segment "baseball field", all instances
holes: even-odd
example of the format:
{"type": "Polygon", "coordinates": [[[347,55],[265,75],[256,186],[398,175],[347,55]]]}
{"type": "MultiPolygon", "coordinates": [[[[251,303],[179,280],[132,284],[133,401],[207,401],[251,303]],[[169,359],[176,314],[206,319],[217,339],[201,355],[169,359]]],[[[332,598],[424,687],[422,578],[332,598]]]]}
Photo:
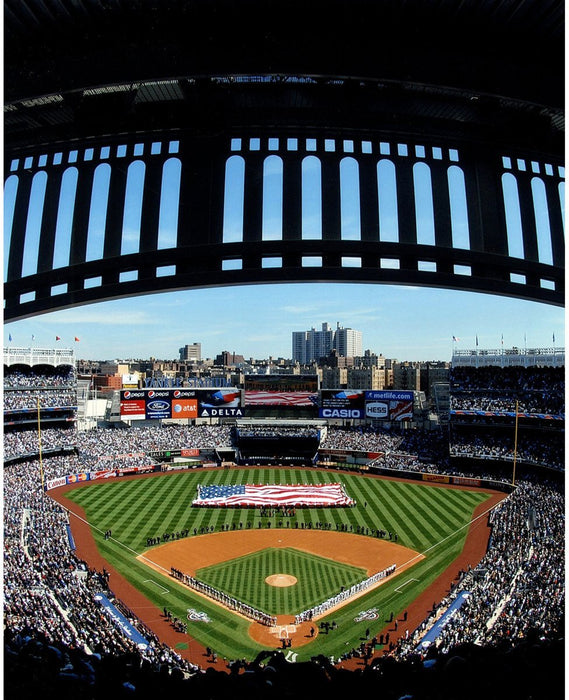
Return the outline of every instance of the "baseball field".
{"type": "Polygon", "coordinates": [[[475,527],[486,531],[486,511],[502,497],[490,492],[315,469],[291,468],[235,468],[196,470],[92,483],[56,495],[75,516],[70,519],[78,544],[78,554],[98,569],[103,561],[111,573],[110,586],[154,632],[187,657],[195,642],[229,659],[254,658],[261,648],[280,648],[283,637],[291,640],[290,653],[298,662],[319,654],[338,657],[348,650],[359,646],[368,634],[377,634],[395,620],[393,636],[416,626],[413,616],[401,616],[461,557],[468,533],[475,527]],[[326,484],[340,481],[356,505],[352,507],[298,508],[284,515],[271,509],[239,508],[208,508],[191,506],[199,485],[256,484],[326,484]],[[222,605],[170,575],[172,567],[249,606],[276,617],[278,624],[268,627],[222,605]],[[294,615],[330,598],[395,563],[394,573],[307,623],[294,624],[294,615]],[[187,626],[187,632],[174,632],[164,616],[164,609],[187,626]],[[89,548],[85,532],[87,522],[98,551],[89,548]]]}

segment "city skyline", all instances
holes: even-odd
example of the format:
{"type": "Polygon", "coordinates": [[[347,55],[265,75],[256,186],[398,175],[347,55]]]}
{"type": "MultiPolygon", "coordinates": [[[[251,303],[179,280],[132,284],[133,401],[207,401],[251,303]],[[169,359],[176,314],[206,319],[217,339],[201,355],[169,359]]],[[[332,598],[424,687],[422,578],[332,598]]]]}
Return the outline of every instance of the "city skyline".
{"type": "Polygon", "coordinates": [[[96,360],[147,358],[170,360],[179,358],[179,348],[187,344],[201,343],[202,358],[213,358],[224,350],[255,359],[292,358],[291,333],[302,328],[318,328],[324,323],[362,330],[362,349],[403,361],[450,361],[453,349],[462,348],[563,347],[565,338],[564,308],[500,296],[435,288],[363,284],[290,283],[286,284],[220,287],[155,294],[92,304],[49,313],[4,324],[4,346],[73,347],[77,359],[96,360]]]}

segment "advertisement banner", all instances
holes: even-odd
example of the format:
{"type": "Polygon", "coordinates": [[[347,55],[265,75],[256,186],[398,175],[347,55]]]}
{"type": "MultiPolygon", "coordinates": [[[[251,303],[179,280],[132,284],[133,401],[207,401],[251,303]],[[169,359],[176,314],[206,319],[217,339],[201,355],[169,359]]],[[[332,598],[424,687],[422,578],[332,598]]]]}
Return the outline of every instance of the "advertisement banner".
{"type": "Polygon", "coordinates": [[[319,412],[319,417],[326,418],[363,418],[365,410],[365,392],[356,390],[352,391],[340,390],[342,391],[330,390],[321,390],[321,400],[319,412]]]}
{"type": "Polygon", "coordinates": [[[231,387],[207,390],[203,389],[197,391],[199,401],[198,406],[198,413],[200,417],[243,417],[243,410],[241,406],[241,390],[231,387]]]}
{"type": "Polygon", "coordinates": [[[215,390],[198,390],[196,393],[199,398],[199,408],[231,408],[240,407],[241,403],[241,390],[234,388],[223,388],[215,390]]]}
{"type": "Polygon", "coordinates": [[[366,417],[374,418],[384,420],[389,420],[390,413],[389,412],[389,402],[366,401],[366,417]]]}
{"type": "Polygon", "coordinates": [[[470,486],[474,486],[474,487],[483,485],[480,479],[465,477],[452,477],[452,483],[456,485],[470,486]]]}
{"type": "Polygon", "coordinates": [[[105,612],[108,616],[127,638],[131,640],[140,649],[147,649],[149,642],[138,631],[131,623],[113,604],[105,594],[101,592],[95,595],[95,599],[99,602],[105,612]]]}
{"type": "Polygon", "coordinates": [[[108,469],[106,470],[101,470],[89,472],[89,479],[91,480],[104,479],[111,478],[116,476],[116,469],[108,469]]]}
{"type": "Polygon", "coordinates": [[[365,397],[366,401],[413,401],[415,392],[407,390],[375,390],[373,391],[365,391],[365,397]]]}
{"type": "Polygon", "coordinates": [[[154,466],[150,464],[145,464],[147,465],[135,466],[121,467],[116,470],[117,476],[128,474],[141,474],[150,473],[154,471],[154,466]]]}
{"type": "Polygon", "coordinates": [[[172,391],[168,390],[159,390],[151,389],[146,392],[146,419],[167,419],[172,417],[172,409],[171,405],[172,397],[172,391]]]}
{"type": "Polygon", "coordinates": [[[199,457],[200,455],[200,450],[197,448],[183,448],[180,452],[180,456],[183,457],[199,457]]]}
{"type": "Polygon", "coordinates": [[[365,391],[365,413],[366,417],[379,420],[394,421],[412,420],[413,414],[414,392],[405,390],[375,390],[375,391],[365,391]]]}
{"type": "Polygon", "coordinates": [[[205,407],[199,409],[199,417],[243,417],[244,413],[242,408],[238,407],[234,408],[209,408],[205,407]]]}
{"type": "Polygon", "coordinates": [[[122,390],[120,393],[120,409],[121,419],[132,420],[136,420],[145,419],[146,413],[145,392],[141,390],[122,390]]]}
{"type": "Polygon", "coordinates": [[[172,399],[172,418],[191,419],[198,417],[198,402],[194,399],[172,399]]]}
{"type": "Polygon", "coordinates": [[[145,400],[137,400],[135,401],[127,401],[121,402],[120,410],[121,418],[131,420],[145,419],[145,400]]]}
{"type": "Polygon", "coordinates": [[[72,484],[82,482],[89,481],[89,473],[79,473],[75,474],[71,474],[66,477],[68,484],[72,484]]]}
{"type": "Polygon", "coordinates": [[[142,390],[121,390],[120,395],[120,410],[121,418],[127,420],[156,419],[193,419],[199,417],[243,416],[241,405],[241,390],[235,388],[225,387],[214,389],[166,388],[150,388],[142,390]]]}
{"type": "Polygon", "coordinates": [[[426,473],[422,475],[422,480],[427,482],[446,483],[450,483],[450,477],[440,474],[436,474],[426,473]]]}
{"type": "Polygon", "coordinates": [[[65,476],[49,480],[46,483],[46,490],[50,490],[61,486],[67,485],[67,480],[65,476]]]}

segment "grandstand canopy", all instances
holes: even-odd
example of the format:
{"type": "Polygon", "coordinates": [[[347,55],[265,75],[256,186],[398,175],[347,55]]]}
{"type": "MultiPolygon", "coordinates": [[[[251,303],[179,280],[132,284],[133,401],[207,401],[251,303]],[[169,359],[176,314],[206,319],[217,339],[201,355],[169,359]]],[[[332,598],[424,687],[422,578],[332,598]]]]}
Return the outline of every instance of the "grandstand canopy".
{"type": "Polygon", "coordinates": [[[13,145],[51,143],[61,138],[184,125],[254,124],[253,115],[263,124],[281,123],[288,111],[297,123],[319,123],[325,115],[331,126],[352,123],[355,114],[360,124],[399,121],[418,130],[486,134],[488,139],[521,142],[538,149],[562,148],[564,117],[564,3],[560,0],[325,0],[279,2],[254,0],[49,0],[4,0],[5,140],[13,145]],[[360,100],[365,99],[367,117],[360,108],[360,100]],[[249,88],[233,89],[242,80],[249,88]]]}

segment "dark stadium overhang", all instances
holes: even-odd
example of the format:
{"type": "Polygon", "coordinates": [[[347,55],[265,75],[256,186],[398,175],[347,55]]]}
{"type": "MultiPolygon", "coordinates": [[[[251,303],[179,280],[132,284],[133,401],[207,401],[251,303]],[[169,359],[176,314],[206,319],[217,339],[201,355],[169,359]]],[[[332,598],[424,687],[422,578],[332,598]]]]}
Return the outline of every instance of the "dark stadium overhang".
{"type": "MultiPolygon", "coordinates": [[[[248,0],[169,1],[133,0],[6,0],[4,7],[4,133],[6,178],[15,159],[34,166],[17,171],[22,181],[38,172],[37,156],[114,144],[179,138],[185,141],[194,192],[187,196],[198,214],[195,234],[180,230],[177,249],[166,253],[143,245],[136,260],[118,256],[112,239],[120,237],[118,220],[108,227],[105,258],[95,265],[82,258],[85,221],[76,223],[69,267],[56,271],[68,290],[55,296],[48,292],[55,275],[49,260],[53,247],[57,191],[49,191],[37,274],[21,276],[21,260],[26,202],[22,195],[8,267],[5,318],[11,320],[71,305],[170,289],[283,281],[359,281],[447,287],[507,295],[561,305],[564,301],[564,247],[561,212],[552,213],[553,261],[544,266],[538,255],[528,178],[522,184],[525,258],[513,260],[507,256],[502,210],[487,197],[490,188],[497,192],[501,156],[554,167],[556,177],[548,182],[550,202],[560,182],[564,151],[564,4],[558,0],[471,0],[459,3],[454,0],[341,0],[277,3],[248,0]],[[470,169],[470,204],[475,243],[465,252],[449,247],[445,207],[439,210],[435,251],[415,245],[411,220],[394,254],[373,229],[363,234],[361,245],[336,240],[337,233],[325,231],[317,251],[312,241],[298,241],[294,222],[282,245],[262,242],[263,255],[283,255],[281,270],[263,270],[258,253],[258,232],[247,226],[242,246],[220,246],[219,227],[222,185],[218,174],[231,137],[369,140],[441,145],[465,151],[470,169]],[[169,255],[183,263],[173,278],[157,278],[154,261],[170,266],[169,255]],[[96,265],[110,271],[102,285],[95,289],[83,288],[96,265]],[[324,256],[321,270],[307,269],[298,263],[304,253],[324,256]],[[379,270],[377,261],[385,254],[402,260],[400,271],[379,270]],[[343,268],[341,257],[353,254],[362,257],[361,269],[343,268]],[[222,271],[226,256],[243,259],[242,271],[222,271]],[[121,274],[137,268],[138,281],[119,282],[121,274]],[[437,270],[426,275],[417,264],[426,258],[437,270]],[[465,278],[452,272],[456,265],[469,267],[472,273],[465,278]],[[204,158],[209,148],[218,158],[215,168],[204,158]]],[[[285,196],[286,216],[295,217],[296,200],[285,196]]],[[[402,214],[409,209],[410,199],[399,202],[402,214]]],[[[145,215],[149,222],[153,215],[149,204],[145,215]]],[[[56,181],[62,171],[51,168],[56,181]]]]}
{"type": "Polygon", "coordinates": [[[474,0],[458,3],[454,0],[339,0],[279,3],[254,0],[173,0],[163,3],[141,0],[54,0],[47,5],[39,0],[6,0],[4,7],[4,85],[6,142],[52,142],[58,135],[82,137],[128,129],[166,128],[187,123],[228,125],[253,124],[255,112],[262,123],[269,126],[272,112],[279,127],[290,118],[321,128],[323,117],[332,125],[346,123],[361,126],[402,119],[420,132],[439,124],[440,129],[496,129],[495,138],[525,139],[539,149],[541,141],[561,148],[564,114],[564,4],[558,0],[474,0]]]}

